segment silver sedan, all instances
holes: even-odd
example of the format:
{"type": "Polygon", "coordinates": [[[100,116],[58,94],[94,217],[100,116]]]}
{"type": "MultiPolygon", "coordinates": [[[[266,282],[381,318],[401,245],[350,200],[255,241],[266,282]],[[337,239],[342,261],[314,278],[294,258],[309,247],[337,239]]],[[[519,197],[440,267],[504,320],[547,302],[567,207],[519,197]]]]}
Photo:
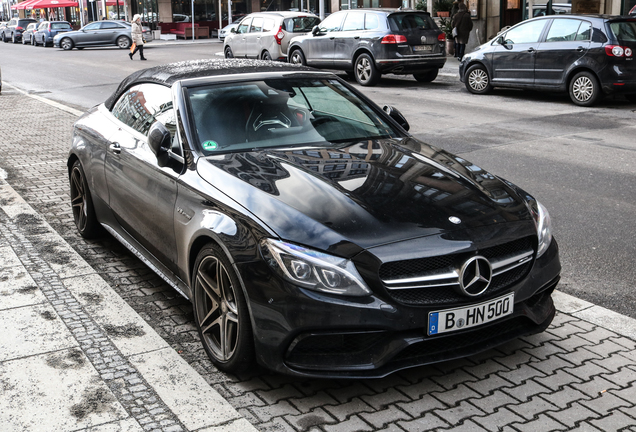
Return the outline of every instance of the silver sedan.
{"type": "Polygon", "coordinates": [[[130,47],[132,42],[131,31],[131,27],[126,23],[119,21],[104,20],[104,21],[93,22],[88,24],[77,31],[67,32],[55,36],[53,42],[55,47],[60,47],[65,50],[72,50],[75,46],[79,49],[86,47],[115,45],[122,49],[126,49],[130,47]]]}

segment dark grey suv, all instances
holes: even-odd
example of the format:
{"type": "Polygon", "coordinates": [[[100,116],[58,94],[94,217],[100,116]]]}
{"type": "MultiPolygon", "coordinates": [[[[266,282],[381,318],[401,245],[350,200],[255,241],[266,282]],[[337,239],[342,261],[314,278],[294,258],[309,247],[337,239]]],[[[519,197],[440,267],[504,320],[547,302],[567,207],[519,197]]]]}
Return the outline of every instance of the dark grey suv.
{"type": "Polygon", "coordinates": [[[33,19],[21,18],[14,18],[9,21],[4,29],[2,29],[0,37],[2,41],[6,43],[10,41],[13,43],[17,43],[21,41],[23,32],[30,23],[34,23],[37,21],[33,19]]]}
{"type": "Polygon", "coordinates": [[[445,35],[437,26],[428,13],[409,10],[367,9],[338,11],[328,17],[308,35],[296,37],[290,43],[288,58],[290,63],[308,65],[320,68],[345,70],[363,86],[377,85],[382,73],[402,74],[413,74],[418,81],[425,82],[433,81],[446,61],[445,52],[445,35]]]}

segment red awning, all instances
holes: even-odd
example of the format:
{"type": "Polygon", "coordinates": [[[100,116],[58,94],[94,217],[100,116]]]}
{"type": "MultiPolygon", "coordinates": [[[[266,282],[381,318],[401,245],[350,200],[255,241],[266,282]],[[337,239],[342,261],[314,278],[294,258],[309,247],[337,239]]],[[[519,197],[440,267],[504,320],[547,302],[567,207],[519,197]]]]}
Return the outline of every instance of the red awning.
{"type": "Polygon", "coordinates": [[[11,9],[16,10],[22,10],[26,9],[29,5],[38,0],[26,0],[15,5],[11,6],[11,9]]]}
{"type": "Polygon", "coordinates": [[[30,9],[41,9],[48,8],[69,7],[77,7],[78,5],[77,1],[71,0],[34,0],[25,8],[30,9]]]}

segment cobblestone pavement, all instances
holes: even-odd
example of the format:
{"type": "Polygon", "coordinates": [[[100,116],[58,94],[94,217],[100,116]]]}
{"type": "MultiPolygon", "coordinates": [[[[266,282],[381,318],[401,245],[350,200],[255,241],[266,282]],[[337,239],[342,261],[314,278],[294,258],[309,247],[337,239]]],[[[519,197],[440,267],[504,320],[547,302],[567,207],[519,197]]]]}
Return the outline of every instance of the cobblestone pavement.
{"type": "Polygon", "coordinates": [[[0,167],[7,172],[7,180],[113,288],[152,327],[233,406],[260,431],[420,431],[437,430],[472,431],[627,430],[636,432],[636,329],[630,319],[562,294],[556,294],[560,310],[547,332],[523,338],[470,358],[404,371],[379,380],[298,380],[258,370],[247,376],[233,376],[218,372],[207,359],[198,340],[190,305],[111,237],[87,242],[75,233],[69,202],[67,174],[65,164],[74,116],[29,98],[20,97],[5,86],[0,105],[3,118],[0,124],[0,167]]]}

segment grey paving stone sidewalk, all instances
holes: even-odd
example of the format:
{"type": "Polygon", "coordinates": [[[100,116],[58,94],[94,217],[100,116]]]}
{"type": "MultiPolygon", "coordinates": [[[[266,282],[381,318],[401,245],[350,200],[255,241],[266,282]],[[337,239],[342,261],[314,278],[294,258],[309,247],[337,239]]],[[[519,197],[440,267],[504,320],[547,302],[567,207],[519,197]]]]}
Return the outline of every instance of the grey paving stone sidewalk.
{"type": "Polygon", "coordinates": [[[380,380],[298,380],[257,370],[246,376],[232,376],[220,373],[210,364],[201,348],[192,319],[191,307],[147,268],[110,237],[89,242],[75,235],[70,210],[65,162],[73,115],[50,107],[37,100],[26,98],[17,103],[17,95],[3,94],[0,98],[3,119],[0,125],[0,167],[7,172],[7,181],[148,324],[241,414],[260,431],[390,431],[467,430],[472,431],[627,430],[636,432],[636,359],[633,320],[562,294],[556,295],[560,311],[547,332],[521,339],[473,357],[428,367],[407,370],[380,380]]]}

